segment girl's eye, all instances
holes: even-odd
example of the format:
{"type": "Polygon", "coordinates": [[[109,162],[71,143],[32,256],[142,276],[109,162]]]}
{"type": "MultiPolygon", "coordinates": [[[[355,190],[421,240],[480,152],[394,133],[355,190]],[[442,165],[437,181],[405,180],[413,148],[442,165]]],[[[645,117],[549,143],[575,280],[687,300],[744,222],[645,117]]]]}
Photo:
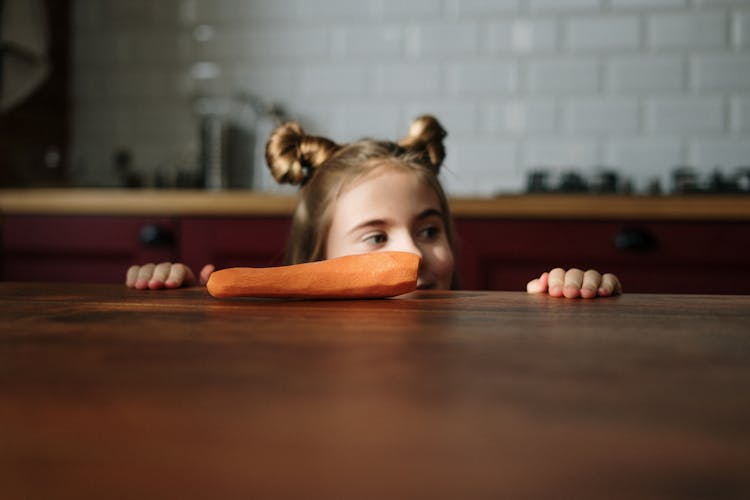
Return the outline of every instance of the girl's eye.
{"type": "Polygon", "coordinates": [[[363,240],[365,243],[373,245],[379,245],[385,243],[387,239],[386,235],[382,233],[376,233],[366,236],[363,240]]]}
{"type": "Polygon", "coordinates": [[[440,233],[440,228],[436,226],[428,226],[419,231],[419,237],[426,239],[431,240],[437,237],[440,233]]]}

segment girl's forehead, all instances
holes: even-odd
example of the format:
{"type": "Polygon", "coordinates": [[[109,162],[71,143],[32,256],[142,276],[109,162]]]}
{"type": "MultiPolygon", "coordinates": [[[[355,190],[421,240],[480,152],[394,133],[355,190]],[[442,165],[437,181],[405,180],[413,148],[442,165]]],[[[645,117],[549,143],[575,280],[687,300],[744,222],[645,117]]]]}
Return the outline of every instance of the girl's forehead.
{"type": "Polygon", "coordinates": [[[427,210],[443,214],[442,205],[440,197],[432,185],[421,176],[404,169],[384,169],[375,174],[368,176],[342,193],[335,204],[334,213],[334,218],[354,222],[360,219],[374,218],[395,219],[410,219],[427,210]]]}
{"type": "Polygon", "coordinates": [[[413,167],[394,161],[389,160],[378,164],[369,170],[345,183],[339,193],[339,197],[350,191],[367,184],[371,186],[376,185],[384,185],[391,183],[401,185],[405,188],[410,187],[420,187],[422,186],[431,187],[424,174],[413,167]]]}

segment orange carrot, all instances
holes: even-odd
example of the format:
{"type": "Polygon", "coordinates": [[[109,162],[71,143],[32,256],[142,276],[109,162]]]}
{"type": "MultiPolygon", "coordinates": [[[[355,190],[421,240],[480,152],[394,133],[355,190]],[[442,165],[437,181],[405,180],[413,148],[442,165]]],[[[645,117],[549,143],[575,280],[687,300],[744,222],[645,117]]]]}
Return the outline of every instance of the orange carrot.
{"type": "Polygon", "coordinates": [[[279,267],[259,268],[238,267],[221,270],[212,273],[206,285],[211,296],[222,298],[237,297],[292,298],[382,298],[403,294],[416,289],[420,257],[415,254],[404,252],[376,252],[346,256],[320,261],[279,267]]]}

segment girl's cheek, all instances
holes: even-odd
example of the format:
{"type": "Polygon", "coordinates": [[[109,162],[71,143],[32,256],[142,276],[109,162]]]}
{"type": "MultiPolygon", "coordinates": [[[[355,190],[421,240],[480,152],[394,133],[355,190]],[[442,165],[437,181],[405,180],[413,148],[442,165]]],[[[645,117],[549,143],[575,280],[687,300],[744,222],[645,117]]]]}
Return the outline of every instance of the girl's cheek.
{"type": "Polygon", "coordinates": [[[451,283],[454,270],[454,257],[452,252],[448,246],[443,246],[441,245],[432,252],[429,265],[433,269],[429,269],[440,282],[442,288],[450,288],[451,283]]]}
{"type": "Polygon", "coordinates": [[[453,268],[454,262],[454,256],[449,244],[444,240],[439,246],[439,251],[440,259],[444,262],[447,267],[453,268]]]}

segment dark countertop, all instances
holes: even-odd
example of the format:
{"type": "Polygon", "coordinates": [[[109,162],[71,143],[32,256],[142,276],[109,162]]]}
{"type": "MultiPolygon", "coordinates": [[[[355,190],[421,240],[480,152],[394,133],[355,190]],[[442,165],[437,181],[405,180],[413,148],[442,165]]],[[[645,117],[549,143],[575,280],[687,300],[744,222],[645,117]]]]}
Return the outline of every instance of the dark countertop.
{"type": "Polygon", "coordinates": [[[509,292],[423,292],[404,299],[353,301],[215,300],[202,288],[140,293],[118,285],[0,283],[0,479],[4,498],[464,498],[585,499],[748,498],[750,458],[750,296],[627,295],[607,299],[567,300],[509,292]]]}

